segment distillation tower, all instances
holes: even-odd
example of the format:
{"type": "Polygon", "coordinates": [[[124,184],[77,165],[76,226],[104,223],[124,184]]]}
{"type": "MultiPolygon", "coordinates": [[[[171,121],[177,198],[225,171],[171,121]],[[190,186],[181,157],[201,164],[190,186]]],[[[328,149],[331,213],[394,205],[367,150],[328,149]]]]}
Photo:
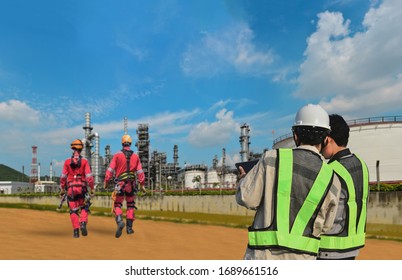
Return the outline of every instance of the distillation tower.
{"type": "Polygon", "coordinates": [[[249,152],[249,144],[250,146],[249,138],[249,134],[250,130],[248,125],[247,124],[243,124],[240,128],[241,128],[241,133],[239,143],[240,141],[241,149],[240,154],[242,163],[243,162],[245,161],[249,161],[250,157],[249,152]]]}
{"type": "Polygon", "coordinates": [[[145,177],[145,186],[150,187],[150,183],[149,179],[150,173],[150,164],[149,149],[150,141],[149,139],[148,124],[139,124],[137,130],[138,139],[135,145],[137,147],[138,155],[140,159],[144,173],[145,177]]]}
{"type": "Polygon", "coordinates": [[[100,143],[100,138],[97,132],[92,133],[93,128],[91,125],[91,115],[87,112],[85,115],[85,124],[83,127],[85,133],[82,141],[84,145],[83,152],[82,156],[87,159],[91,166],[92,172],[94,176],[95,186],[99,185],[103,180],[101,177],[101,174],[104,174],[104,170],[101,170],[100,159],[99,147],[100,143]],[[95,142],[95,150],[92,158],[92,149],[94,145],[93,142],[95,142]]]}

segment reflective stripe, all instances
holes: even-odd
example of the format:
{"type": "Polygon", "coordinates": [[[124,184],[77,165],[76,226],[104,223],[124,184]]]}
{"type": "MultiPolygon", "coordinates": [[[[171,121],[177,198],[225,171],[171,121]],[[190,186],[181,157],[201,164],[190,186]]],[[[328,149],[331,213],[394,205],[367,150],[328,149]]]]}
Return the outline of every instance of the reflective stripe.
{"type": "Polygon", "coordinates": [[[249,247],[257,249],[261,248],[265,248],[274,247],[280,246],[301,251],[315,254],[318,252],[319,244],[319,239],[310,238],[310,237],[296,235],[290,234],[279,233],[278,231],[269,231],[265,230],[261,231],[248,231],[249,247]]]}
{"type": "Polygon", "coordinates": [[[355,155],[360,161],[362,165],[363,177],[363,187],[362,206],[362,210],[358,224],[357,232],[360,233],[364,232],[365,234],[367,215],[367,204],[369,192],[369,178],[368,169],[365,163],[359,156],[355,155]]]}
{"type": "Polygon", "coordinates": [[[131,172],[123,172],[123,173],[119,175],[118,179],[121,181],[128,180],[128,179],[132,179],[132,180],[136,179],[136,173],[129,171],[131,172]]]}
{"type": "Polygon", "coordinates": [[[322,235],[321,238],[320,248],[323,249],[342,250],[361,247],[364,246],[365,240],[365,229],[367,208],[368,186],[368,172],[367,167],[363,161],[358,157],[356,156],[361,163],[363,176],[363,184],[362,207],[359,219],[357,222],[358,209],[357,208],[355,186],[352,177],[348,171],[340,162],[336,161],[330,163],[330,166],[342,177],[346,184],[349,196],[347,201],[348,211],[348,217],[346,218],[348,230],[347,232],[348,236],[332,236],[322,235]]]}
{"type": "Polygon", "coordinates": [[[317,207],[324,196],[329,185],[332,179],[333,172],[331,168],[327,164],[323,162],[320,170],[318,175],[305,200],[299,212],[296,217],[292,231],[292,233],[295,233],[299,235],[302,235],[307,224],[310,219],[313,215],[317,207]]]}
{"type": "Polygon", "coordinates": [[[277,230],[263,229],[255,229],[249,228],[248,239],[249,237],[249,247],[259,249],[279,246],[302,251],[307,253],[316,254],[319,248],[319,238],[312,237],[303,235],[304,231],[326,192],[329,186],[333,176],[333,170],[327,164],[323,162],[315,181],[295,218],[295,220],[290,231],[290,214],[291,202],[290,197],[292,189],[293,161],[293,149],[279,149],[278,183],[276,198],[277,200],[277,207],[275,212],[277,224],[277,230]]]}

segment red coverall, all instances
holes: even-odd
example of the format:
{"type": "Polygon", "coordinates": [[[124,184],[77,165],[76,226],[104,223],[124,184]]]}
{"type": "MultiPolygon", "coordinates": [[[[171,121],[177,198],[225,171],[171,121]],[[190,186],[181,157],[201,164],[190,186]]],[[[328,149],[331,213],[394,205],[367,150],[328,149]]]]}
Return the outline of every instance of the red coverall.
{"type": "MultiPolygon", "coordinates": [[[[134,189],[136,186],[136,182],[132,180],[131,184],[121,180],[118,184],[119,184],[122,191],[117,194],[114,203],[114,214],[117,216],[122,215],[122,205],[125,197],[127,206],[126,215],[126,219],[134,221],[135,219],[134,209],[135,203],[135,198],[134,189]]],[[[127,161],[125,155],[122,151],[118,151],[113,157],[107,170],[105,176],[105,184],[113,177],[118,178],[122,173],[127,172],[127,161]]],[[[145,177],[139,157],[136,153],[132,153],[129,164],[129,171],[135,173],[137,177],[139,184],[144,185],[145,177]]],[[[123,149],[130,151],[130,147],[124,147],[123,149]]]]}
{"type": "Polygon", "coordinates": [[[67,159],[64,163],[63,169],[60,181],[62,190],[67,191],[67,197],[68,203],[70,210],[70,218],[72,223],[73,229],[79,229],[81,221],[82,222],[88,223],[88,210],[85,206],[85,194],[87,191],[87,184],[92,191],[94,188],[94,179],[92,175],[90,166],[88,162],[85,158],[80,157],[79,161],[75,165],[72,158],[67,159]],[[79,215],[80,209],[81,211],[79,215]]]}

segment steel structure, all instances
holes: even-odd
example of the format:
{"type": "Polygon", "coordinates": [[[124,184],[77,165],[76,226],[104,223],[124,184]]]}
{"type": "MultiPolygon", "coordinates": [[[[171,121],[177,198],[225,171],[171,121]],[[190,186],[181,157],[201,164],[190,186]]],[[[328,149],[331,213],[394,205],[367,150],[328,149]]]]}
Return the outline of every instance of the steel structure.
{"type": "Polygon", "coordinates": [[[145,176],[145,186],[150,187],[150,161],[149,144],[150,146],[149,131],[148,124],[147,124],[141,123],[143,124],[138,124],[138,126],[136,131],[138,138],[138,139],[135,145],[136,146],[138,151],[138,155],[140,159],[145,176]]]}
{"type": "MultiPolygon", "coordinates": [[[[186,177],[185,181],[189,182],[192,175],[187,174],[179,178],[180,171],[190,173],[196,173],[202,178],[198,185],[208,186],[208,176],[212,182],[210,185],[227,185],[233,183],[233,169],[226,165],[226,151],[224,147],[222,150],[222,163],[218,167],[218,160],[216,156],[213,162],[213,167],[209,171],[205,164],[199,171],[201,165],[189,166],[185,166],[183,170],[179,165],[179,153],[178,146],[174,144],[173,151],[173,163],[167,162],[167,157],[165,152],[159,152],[155,150],[150,154],[150,141],[148,124],[139,123],[136,132],[138,138],[135,145],[137,148],[137,153],[140,158],[145,177],[145,186],[149,188],[160,189],[167,187],[177,187],[186,177]],[[218,178],[220,182],[216,182],[218,178]]],[[[98,134],[92,132],[91,119],[90,113],[85,113],[84,135],[83,142],[84,144],[83,155],[90,163],[96,186],[103,182],[105,172],[113,156],[111,152],[110,145],[106,145],[104,160],[99,153],[100,138],[98,134]],[[91,151],[95,148],[94,152],[91,151]]],[[[243,125],[245,129],[241,138],[246,145],[242,149],[242,153],[250,157],[251,153],[248,151],[249,139],[248,134],[249,130],[247,125],[243,125]]],[[[127,119],[125,116],[124,121],[124,134],[128,134],[127,123],[127,119]]]]}
{"type": "Polygon", "coordinates": [[[38,175],[37,154],[37,146],[32,146],[32,159],[31,166],[30,181],[31,183],[35,183],[38,179],[38,175]]]}
{"type": "Polygon", "coordinates": [[[249,134],[250,130],[248,125],[246,124],[244,124],[240,127],[241,131],[240,140],[239,140],[241,147],[240,155],[241,157],[241,161],[247,161],[250,159],[249,154],[249,144],[250,146],[249,138],[249,134]]]}

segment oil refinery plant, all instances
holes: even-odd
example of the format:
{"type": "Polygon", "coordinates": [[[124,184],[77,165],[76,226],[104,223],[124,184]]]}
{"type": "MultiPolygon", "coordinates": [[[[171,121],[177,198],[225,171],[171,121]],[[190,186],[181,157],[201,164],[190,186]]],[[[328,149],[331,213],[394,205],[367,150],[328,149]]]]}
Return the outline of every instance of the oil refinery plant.
{"type": "MultiPolygon", "coordinates": [[[[179,150],[177,145],[173,145],[173,162],[168,162],[166,152],[150,151],[150,145],[149,128],[148,124],[139,123],[136,130],[137,139],[135,143],[137,153],[141,161],[146,180],[145,185],[147,188],[155,190],[170,189],[194,189],[217,188],[234,188],[237,180],[237,169],[226,164],[226,149],[222,149],[221,165],[216,154],[213,160],[211,168],[204,164],[188,165],[180,166],[178,161],[179,157],[179,150]]],[[[90,163],[95,182],[96,189],[102,190],[105,172],[113,156],[109,145],[106,144],[103,157],[100,152],[100,136],[97,132],[93,132],[90,113],[85,113],[85,123],[83,127],[84,133],[84,137],[81,139],[84,145],[82,156],[86,158],[90,163]]],[[[48,181],[40,181],[40,164],[38,164],[36,155],[38,147],[32,145],[32,157],[30,182],[34,184],[35,192],[52,192],[58,187],[51,175],[48,181]],[[52,185],[53,190],[49,189],[45,184],[52,185]]],[[[245,161],[260,157],[262,154],[254,154],[249,151],[249,135],[250,129],[246,123],[241,128],[240,144],[241,148],[240,154],[242,161],[245,161]]],[[[124,134],[127,134],[127,118],[124,118],[124,134]]],[[[50,169],[50,175],[53,173],[51,164],[50,169]]]]}
{"type": "MultiPolygon", "coordinates": [[[[180,166],[178,161],[179,157],[179,149],[177,145],[173,145],[173,161],[169,163],[165,152],[150,151],[149,124],[139,123],[136,130],[137,139],[135,143],[142,165],[146,180],[145,185],[148,189],[156,190],[175,189],[235,188],[237,176],[237,170],[233,167],[226,164],[226,152],[223,147],[220,164],[216,154],[210,167],[205,164],[188,165],[180,166]]],[[[402,183],[402,146],[396,144],[402,137],[402,116],[394,117],[375,117],[348,121],[350,132],[348,147],[355,153],[364,159],[368,166],[370,183],[402,183]]],[[[90,162],[97,190],[103,188],[103,184],[105,172],[113,156],[109,144],[104,147],[104,157],[100,153],[100,136],[97,132],[93,132],[90,113],[86,113],[85,118],[83,143],[84,147],[82,155],[90,162]]],[[[36,155],[38,147],[32,145],[32,157],[30,183],[24,182],[0,182],[0,193],[18,193],[23,189],[27,192],[58,192],[58,185],[52,178],[52,164],[50,164],[50,180],[41,181],[40,170],[40,165],[37,161],[36,155]]],[[[248,161],[260,158],[264,151],[260,153],[251,153],[250,148],[250,129],[246,123],[240,126],[240,161],[248,161]]],[[[272,149],[283,148],[294,148],[293,134],[287,134],[273,140],[272,149]]],[[[127,134],[127,119],[124,118],[124,134],[127,134]]]]}

